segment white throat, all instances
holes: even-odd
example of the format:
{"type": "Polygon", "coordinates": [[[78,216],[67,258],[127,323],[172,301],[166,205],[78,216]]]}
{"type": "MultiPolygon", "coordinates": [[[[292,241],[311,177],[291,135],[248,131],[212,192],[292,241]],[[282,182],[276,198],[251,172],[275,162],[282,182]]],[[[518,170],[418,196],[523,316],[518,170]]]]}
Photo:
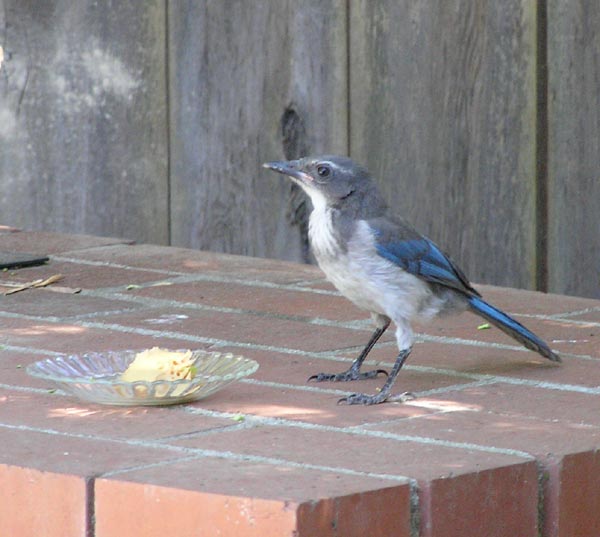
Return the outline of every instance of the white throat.
{"type": "Polygon", "coordinates": [[[309,196],[311,200],[313,207],[314,211],[326,212],[327,208],[327,201],[325,197],[321,191],[308,185],[305,186],[303,185],[305,191],[309,196]]]}
{"type": "Polygon", "coordinates": [[[340,247],[338,240],[334,232],[332,218],[334,210],[328,206],[325,196],[317,189],[305,189],[310,196],[313,207],[309,220],[309,239],[314,253],[317,260],[320,264],[326,259],[334,257],[339,253],[340,247]]]}

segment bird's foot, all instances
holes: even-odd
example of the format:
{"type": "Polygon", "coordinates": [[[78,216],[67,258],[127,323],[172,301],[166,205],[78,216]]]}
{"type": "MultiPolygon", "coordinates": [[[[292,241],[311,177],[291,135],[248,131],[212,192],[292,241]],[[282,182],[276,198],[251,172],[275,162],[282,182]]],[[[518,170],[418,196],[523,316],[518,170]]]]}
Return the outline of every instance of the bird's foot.
{"type": "Polygon", "coordinates": [[[336,374],[323,373],[319,373],[310,377],[307,382],[313,381],[318,382],[328,381],[343,382],[357,380],[362,380],[376,378],[380,373],[387,377],[388,375],[387,371],[380,369],[363,372],[362,373],[357,370],[350,369],[344,372],[336,374]]]}
{"type": "MultiPolygon", "coordinates": [[[[382,403],[390,399],[389,391],[382,391],[375,395],[370,395],[359,393],[354,393],[338,400],[338,404],[357,405],[373,405],[382,403]]],[[[408,391],[397,396],[393,396],[392,400],[395,402],[406,402],[415,399],[415,396],[408,391]]]]}
{"type": "Polygon", "coordinates": [[[404,392],[400,394],[393,396],[389,396],[388,399],[389,402],[396,402],[403,403],[409,401],[411,401],[417,399],[417,396],[415,395],[411,392],[404,392]]]}

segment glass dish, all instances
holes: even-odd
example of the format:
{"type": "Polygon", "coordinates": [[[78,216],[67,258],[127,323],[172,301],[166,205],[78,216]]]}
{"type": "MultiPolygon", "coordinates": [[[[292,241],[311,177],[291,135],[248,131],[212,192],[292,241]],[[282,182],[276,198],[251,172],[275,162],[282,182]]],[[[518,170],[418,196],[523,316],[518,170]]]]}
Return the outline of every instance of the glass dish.
{"type": "Polygon", "coordinates": [[[33,376],[54,382],[63,390],[84,400],[101,404],[131,406],[136,405],[167,405],[194,401],[206,397],[233,382],[252,374],[258,369],[259,365],[256,361],[228,353],[212,352],[200,350],[193,351],[195,375],[193,379],[188,379],[127,382],[120,380],[120,376],[134,359],[139,351],[133,350],[92,352],[79,355],[68,355],[53,357],[30,364],[26,369],[27,373],[33,376]]]}

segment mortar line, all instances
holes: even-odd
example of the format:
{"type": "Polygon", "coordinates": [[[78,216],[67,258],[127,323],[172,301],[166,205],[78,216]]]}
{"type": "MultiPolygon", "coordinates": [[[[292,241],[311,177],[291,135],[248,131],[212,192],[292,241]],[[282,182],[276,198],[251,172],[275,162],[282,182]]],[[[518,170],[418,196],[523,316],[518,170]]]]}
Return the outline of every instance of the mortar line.
{"type": "MultiPolygon", "coordinates": [[[[49,256],[51,260],[75,264],[100,267],[105,267],[133,271],[146,272],[166,275],[181,276],[189,275],[191,273],[161,269],[157,269],[149,267],[139,267],[106,261],[101,261],[81,258],[77,258],[54,254],[49,256]]],[[[116,246],[129,246],[120,244],[116,246]]]]}
{"type": "MultiPolygon", "coordinates": [[[[129,333],[165,338],[176,339],[225,347],[246,348],[254,350],[262,350],[293,355],[302,355],[320,359],[331,359],[324,355],[329,351],[312,352],[260,344],[245,343],[198,336],[193,336],[184,333],[122,326],[123,325],[81,321],[74,323],[78,326],[129,333]]],[[[450,369],[434,368],[428,368],[424,366],[406,365],[415,370],[420,367],[420,371],[443,374],[476,380],[487,380],[492,379],[503,383],[562,391],[570,391],[588,394],[600,394],[600,387],[588,387],[570,384],[563,384],[540,381],[534,381],[494,375],[458,372],[450,369]]],[[[0,317],[19,318],[47,321],[52,318],[46,317],[27,316],[22,314],[14,314],[0,311],[0,317]]],[[[377,361],[375,363],[390,366],[388,362],[377,361]]],[[[337,362],[340,357],[334,358],[337,362]]]]}
{"type": "MultiPolygon", "coordinates": [[[[320,351],[309,351],[256,343],[227,340],[205,336],[196,336],[181,332],[154,329],[122,325],[114,323],[95,322],[79,320],[67,317],[45,316],[40,316],[0,311],[0,317],[21,319],[58,324],[70,323],[77,326],[107,330],[112,330],[123,333],[132,333],[149,336],[173,339],[180,339],[188,341],[226,347],[246,348],[256,350],[262,350],[295,355],[302,355],[326,359],[329,354],[344,352],[350,352],[359,346],[354,346],[343,349],[327,349],[320,351]]],[[[426,336],[425,340],[430,339],[437,342],[455,343],[488,347],[509,348],[513,347],[498,344],[456,339],[451,339],[447,341],[435,336],[430,337],[426,336]]],[[[344,358],[336,357],[336,361],[341,360],[348,361],[344,358]]],[[[390,341],[379,345],[384,345],[394,343],[390,341]]],[[[381,361],[374,361],[375,365],[381,361]]]]}
{"type": "MultiPolygon", "coordinates": [[[[163,443],[155,440],[137,440],[122,438],[117,438],[88,434],[59,431],[55,429],[0,423],[0,428],[64,437],[111,443],[170,451],[177,453],[177,458],[149,464],[156,466],[164,466],[180,462],[183,454],[193,459],[199,459],[208,457],[293,467],[341,473],[348,475],[364,476],[395,480],[406,482],[413,479],[403,475],[381,474],[359,471],[341,467],[334,467],[302,463],[285,459],[225,451],[186,447],[163,443]]],[[[391,440],[399,442],[412,443],[457,449],[462,451],[467,450],[511,456],[528,460],[535,460],[534,456],[523,451],[464,442],[447,441],[426,437],[411,435],[402,435],[380,431],[365,430],[359,427],[346,427],[340,428],[281,419],[260,419],[264,422],[274,421],[276,426],[296,427],[307,430],[316,430],[391,440]]],[[[131,467],[99,474],[98,478],[132,471],[131,467]]]]}
{"type": "MultiPolygon", "coordinates": [[[[257,455],[252,455],[227,451],[221,451],[209,449],[195,448],[185,448],[193,451],[194,455],[190,455],[189,460],[193,460],[205,458],[218,458],[239,461],[266,464],[276,466],[282,466],[308,470],[348,475],[359,477],[366,477],[398,481],[405,483],[409,481],[408,477],[398,474],[385,474],[372,472],[353,470],[349,468],[308,463],[303,463],[287,459],[257,455]]],[[[154,466],[167,466],[180,461],[180,460],[166,462],[168,464],[152,463],[148,466],[142,465],[133,469],[119,469],[101,474],[100,477],[113,476],[154,466]]]]}
{"type": "MultiPolygon", "coordinates": [[[[387,439],[402,442],[409,442],[465,450],[470,450],[514,456],[527,459],[535,458],[534,456],[524,451],[507,448],[502,448],[466,442],[449,441],[415,435],[404,435],[382,431],[376,431],[365,429],[365,425],[341,427],[296,421],[283,418],[278,418],[250,415],[244,415],[250,425],[257,423],[278,427],[289,427],[307,430],[313,430],[387,439]]],[[[78,433],[68,433],[51,429],[21,425],[13,425],[0,423],[0,427],[11,429],[28,431],[93,440],[105,441],[144,447],[156,447],[169,449],[181,453],[196,453],[196,449],[167,444],[160,440],[143,440],[121,439],[97,435],[78,433]]],[[[210,410],[199,407],[182,407],[183,412],[225,419],[231,419],[239,414],[210,410]]],[[[246,455],[240,455],[239,459],[247,459],[246,455]]],[[[214,452],[217,457],[222,452],[214,452]]],[[[234,458],[234,454],[225,458],[234,458]]],[[[370,427],[376,424],[370,423],[370,427]]]]}
{"type": "Polygon", "coordinates": [[[150,440],[136,440],[124,438],[116,438],[97,435],[67,432],[63,432],[55,429],[0,423],[0,428],[87,440],[120,444],[125,445],[178,452],[177,458],[114,470],[97,474],[96,477],[108,477],[151,467],[166,466],[186,460],[193,460],[205,458],[219,458],[223,459],[283,466],[337,473],[362,477],[370,477],[404,482],[408,482],[411,478],[398,474],[381,474],[373,472],[360,471],[342,467],[336,467],[299,462],[276,457],[271,457],[233,452],[173,445],[150,440]],[[182,458],[181,454],[186,454],[182,458]]]}
{"type": "MultiPolygon", "coordinates": [[[[148,288],[157,283],[168,281],[175,284],[180,283],[206,282],[229,283],[252,287],[272,288],[288,291],[294,291],[335,296],[341,296],[339,292],[316,288],[304,287],[312,283],[318,283],[325,280],[324,276],[313,280],[301,280],[291,283],[276,283],[265,280],[253,280],[224,276],[216,273],[184,272],[133,266],[110,262],[81,259],[57,255],[51,255],[51,259],[59,261],[96,266],[103,266],[133,271],[148,272],[168,276],[168,278],[140,284],[140,288],[148,288]]],[[[535,314],[506,311],[513,316],[549,320],[561,319],[562,316],[568,316],[600,310],[592,307],[579,311],[570,311],[548,315],[544,314],[535,314]]],[[[88,294],[95,291],[111,293],[124,290],[127,286],[110,287],[93,290],[83,290],[82,294],[88,294]]]]}
{"type": "MultiPolygon", "coordinates": [[[[201,273],[187,274],[169,278],[164,278],[136,284],[136,288],[145,289],[167,284],[174,285],[189,283],[217,283],[232,284],[247,287],[274,289],[289,292],[287,291],[332,296],[342,296],[336,291],[332,291],[324,289],[315,289],[307,287],[298,287],[294,284],[280,284],[267,281],[232,278],[215,274],[201,273]]],[[[115,293],[125,291],[129,284],[125,284],[116,286],[85,290],[86,293],[97,291],[108,293],[115,293]]]]}
{"type": "Polygon", "coordinates": [[[96,506],[95,497],[95,480],[96,476],[86,476],[84,481],[85,483],[85,537],[95,537],[96,534],[95,529],[95,504],[96,506]]]}
{"type": "Polygon", "coordinates": [[[35,393],[45,395],[52,395],[57,394],[67,396],[67,393],[59,389],[54,390],[50,393],[49,389],[38,388],[32,387],[9,384],[4,383],[0,383],[0,389],[8,390],[13,391],[18,391],[28,393],[35,393]]]}
{"type": "MultiPolygon", "coordinates": [[[[534,318],[541,320],[560,321],[567,324],[577,326],[585,326],[596,327],[600,326],[600,322],[594,321],[583,320],[573,319],[569,317],[561,317],[562,314],[554,314],[552,315],[538,315],[534,318]]],[[[526,314],[522,314],[523,317],[527,317],[531,318],[532,316],[526,314]]]]}
{"type": "MultiPolygon", "coordinates": [[[[301,351],[284,347],[279,347],[262,344],[255,344],[248,342],[229,341],[203,336],[192,336],[186,333],[155,330],[138,327],[130,327],[117,324],[97,322],[96,323],[77,320],[72,317],[40,316],[0,311],[0,317],[15,318],[33,320],[41,322],[64,323],[70,323],[80,326],[103,329],[112,329],[122,332],[187,340],[202,343],[224,346],[246,347],[258,350],[271,350],[293,354],[303,354],[310,351],[301,351]]],[[[435,336],[417,332],[416,337],[423,342],[434,342],[444,344],[474,346],[488,348],[512,350],[522,352],[530,352],[521,346],[442,336],[435,336]]],[[[322,353],[343,351],[343,349],[328,349],[321,351],[312,351],[322,353]]],[[[383,342],[379,346],[392,345],[393,341],[383,342]]],[[[363,330],[349,324],[346,328],[357,330],[363,330]]],[[[331,326],[345,328],[337,323],[331,326]]],[[[573,357],[577,357],[581,355],[568,354],[573,357]]],[[[345,348],[349,350],[357,346],[345,348]]],[[[590,355],[588,358],[594,359],[590,355]]],[[[187,309],[183,307],[179,309],[187,309]]]]}
{"type": "MultiPolygon", "coordinates": [[[[107,294],[101,291],[86,292],[82,292],[82,296],[89,296],[119,300],[135,303],[154,308],[167,307],[181,309],[186,309],[211,312],[228,313],[240,315],[251,315],[259,317],[272,318],[340,328],[346,328],[356,330],[371,330],[369,319],[360,319],[348,321],[337,321],[324,318],[277,313],[266,311],[220,306],[191,302],[186,302],[175,300],[141,296],[137,295],[132,296],[119,293],[107,294]]],[[[84,314],[78,316],[68,317],[74,319],[83,318],[84,314]]],[[[106,315],[113,314],[109,310],[106,315]]],[[[99,311],[98,316],[104,314],[99,311]]]]}
{"type": "MultiPolygon", "coordinates": [[[[176,279],[175,283],[210,282],[237,284],[252,287],[270,288],[291,291],[334,296],[340,296],[339,292],[330,290],[313,288],[298,286],[294,283],[276,283],[265,280],[255,280],[223,276],[221,273],[184,272],[133,266],[110,262],[79,259],[53,255],[49,257],[53,260],[78,264],[106,267],[124,270],[154,273],[164,275],[172,279],[176,279]]],[[[104,288],[109,291],[112,289],[120,289],[127,286],[120,286],[104,288]]],[[[152,282],[145,282],[142,286],[150,287],[152,282]]],[[[168,281],[168,278],[164,278],[155,282],[168,281]]],[[[314,281],[319,282],[323,278],[319,278],[314,281]]],[[[303,284],[306,285],[306,280],[303,280],[303,284]]]]}
{"type": "MultiPolygon", "coordinates": [[[[251,415],[245,415],[250,422],[256,420],[259,424],[277,427],[287,427],[318,431],[339,433],[370,437],[381,438],[403,442],[409,442],[465,450],[463,449],[513,456],[530,460],[536,457],[524,451],[472,443],[452,441],[414,435],[404,435],[382,431],[364,429],[365,424],[354,426],[340,426],[326,425],[292,420],[285,418],[279,418],[251,415]]],[[[235,414],[226,412],[209,410],[198,407],[187,407],[181,410],[189,413],[221,418],[232,418],[235,414]]]]}
{"type": "Polygon", "coordinates": [[[22,346],[0,343],[0,351],[5,350],[21,353],[39,354],[46,356],[60,356],[64,354],[60,352],[37,348],[37,347],[22,346]]]}
{"type": "Polygon", "coordinates": [[[567,320],[569,317],[581,315],[591,313],[595,313],[600,312],[600,307],[592,307],[579,310],[575,310],[568,312],[558,313],[545,316],[549,319],[567,320]]]}

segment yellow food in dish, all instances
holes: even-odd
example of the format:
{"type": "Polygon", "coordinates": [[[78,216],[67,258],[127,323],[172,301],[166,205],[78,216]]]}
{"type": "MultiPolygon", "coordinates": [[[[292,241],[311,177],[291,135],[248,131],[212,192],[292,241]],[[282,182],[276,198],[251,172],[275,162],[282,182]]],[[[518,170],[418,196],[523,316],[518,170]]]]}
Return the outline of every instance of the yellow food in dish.
{"type": "MultiPolygon", "coordinates": [[[[142,381],[152,382],[155,381],[172,381],[184,379],[191,380],[195,375],[195,369],[194,365],[195,359],[191,351],[172,351],[156,347],[137,353],[133,361],[125,371],[120,375],[120,380],[127,382],[142,381]]],[[[136,391],[140,395],[144,395],[145,390],[143,386],[137,386],[136,391]]],[[[166,389],[159,390],[166,393],[166,389]]]]}

